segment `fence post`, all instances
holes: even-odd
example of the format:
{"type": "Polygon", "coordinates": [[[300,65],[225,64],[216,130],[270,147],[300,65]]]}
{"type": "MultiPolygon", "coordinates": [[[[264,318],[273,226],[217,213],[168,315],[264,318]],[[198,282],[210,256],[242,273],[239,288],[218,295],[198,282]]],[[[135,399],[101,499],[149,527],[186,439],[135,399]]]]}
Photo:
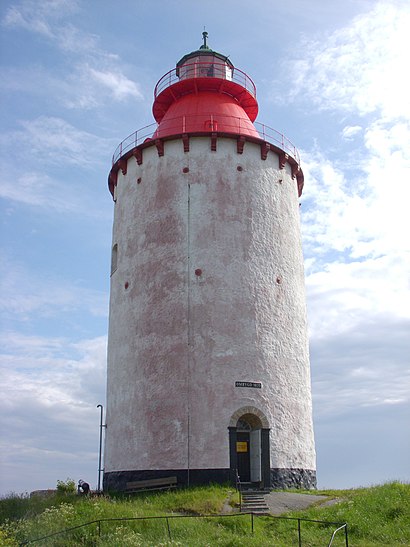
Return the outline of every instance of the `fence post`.
{"type": "Polygon", "coordinates": [[[254,515],[252,511],[251,516],[251,525],[252,535],[254,532],[254,515]]]}
{"type": "Polygon", "coordinates": [[[169,523],[169,521],[168,517],[166,517],[166,521],[168,533],[169,539],[172,540],[171,535],[169,523]]]}
{"type": "Polygon", "coordinates": [[[101,537],[101,522],[102,521],[98,520],[98,537],[101,537]]]}
{"type": "Polygon", "coordinates": [[[299,547],[302,547],[301,529],[301,521],[302,520],[298,519],[298,537],[299,547]]]}
{"type": "Polygon", "coordinates": [[[346,547],[348,547],[348,526],[346,522],[345,527],[345,543],[346,547]]]}

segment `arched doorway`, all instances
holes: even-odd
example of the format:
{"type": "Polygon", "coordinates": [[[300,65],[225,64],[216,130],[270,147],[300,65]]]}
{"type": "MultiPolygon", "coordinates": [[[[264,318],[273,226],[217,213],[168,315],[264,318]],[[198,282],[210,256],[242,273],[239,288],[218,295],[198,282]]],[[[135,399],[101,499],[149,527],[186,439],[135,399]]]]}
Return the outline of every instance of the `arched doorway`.
{"type": "Polygon", "coordinates": [[[270,487],[270,470],[269,425],[265,416],[258,409],[251,407],[245,407],[234,413],[231,419],[229,427],[230,461],[230,466],[233,477],[239,476],[241,482],[251,484],[258,487],[270,487]]]}
{"type": "Polygon", "coordinates": [[[240,478],[241,482],[250,483],[260,483],[261,479],[261,424],[259,419],[255,416],[251,414],[246,414],[237,421],[236,428],[237,436],[236,445],[238,474],[240,478]]]}

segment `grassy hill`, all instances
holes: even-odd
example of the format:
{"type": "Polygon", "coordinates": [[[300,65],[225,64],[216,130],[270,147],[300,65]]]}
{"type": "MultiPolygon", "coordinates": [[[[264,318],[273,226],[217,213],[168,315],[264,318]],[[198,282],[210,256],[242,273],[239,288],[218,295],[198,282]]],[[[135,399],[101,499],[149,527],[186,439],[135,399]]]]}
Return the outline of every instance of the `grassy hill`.
{"type": "MultiPolygon", "coordinates": [[[[250,515],[237,515],[238,494],[230,487],[212,486],[204,488],[194,488],[163,493],[146,493],[131,497],[98,497],[84,498],[73,495],[57,494],[48,498],[30,498],[23,496],[9,496],[0,500],[0,545],[16,546],[27,540],[38,538],[68,528],[77,528],[62,536],[56,536],[32,545],[75,546],[81,545],[98,546],[236,546],[265,546],[288,547],[298,544],[297,520],[285,520],[262,516],[254,517],[254,529],[252,534],[250,515]],[[173,519],[127,520],[106,521],[102,519],[118,519],[144,517],[160,517],[166,515],[178,517],[173,519]],[[217,516],[228,507],[232,510],[224,517],[217,516]],[[86,522],[98,521],[91,525],[80,526],[86,522]],[[214,515],[207,518],[198,518],[203,514],[214,515]]],[[[317,492],[337,501],[330,505],[316,505],[307,510],[296,513],[287,513],[286,516],[331,522],[348,522],[350,547],[393,546],[410,546],[410,485],[396,482],[382,485],[351,490],[323,491],[317,492]]],[[[332,532],[337,526],[301,521],[303,547],[328,545],[332,532]]],[[[345,546],[344,534],[337,534],[332,546],[345,546]]]]}

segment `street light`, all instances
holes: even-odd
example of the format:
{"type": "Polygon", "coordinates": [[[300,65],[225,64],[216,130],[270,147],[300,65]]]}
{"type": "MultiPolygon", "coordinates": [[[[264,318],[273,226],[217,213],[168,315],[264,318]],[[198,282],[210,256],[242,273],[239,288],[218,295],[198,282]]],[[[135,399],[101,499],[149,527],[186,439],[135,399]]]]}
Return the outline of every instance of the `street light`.
{"type": "Polygon", "coordinates": [[[103,424],[103,406],[99,403],[96,408],[100,408],[100,425],[99,430],[100,428],[99,439],[99,453],[98,474],[98,485],[97,489],[99,493],[100,492],[101,480],[100,482],[101,476],[101,471],[104,471],[101,467],[102,453],[102,432],[104,427],[106,427],[106,424],[103,424]]]}

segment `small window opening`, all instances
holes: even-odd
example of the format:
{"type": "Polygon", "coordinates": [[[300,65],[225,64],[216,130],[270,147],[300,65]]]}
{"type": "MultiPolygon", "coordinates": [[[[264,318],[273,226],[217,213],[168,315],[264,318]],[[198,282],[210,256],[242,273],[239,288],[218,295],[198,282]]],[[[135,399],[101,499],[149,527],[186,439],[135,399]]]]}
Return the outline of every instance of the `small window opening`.
{"type": "Polygon", "coordinates": [[[111,263],[111,275],[115,272],[117,268],[118,252],[118,244],[114,244],[112,248],[111,263]]]}

